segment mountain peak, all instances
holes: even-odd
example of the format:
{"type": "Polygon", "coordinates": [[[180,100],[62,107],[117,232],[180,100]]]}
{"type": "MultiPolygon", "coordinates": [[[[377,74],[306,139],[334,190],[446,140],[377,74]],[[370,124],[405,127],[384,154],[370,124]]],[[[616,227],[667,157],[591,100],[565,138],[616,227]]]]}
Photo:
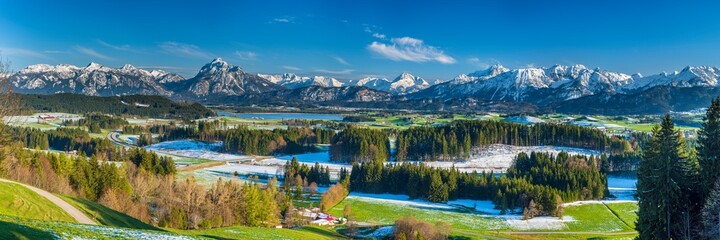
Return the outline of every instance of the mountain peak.
{"type": "Polygon", "coordinates": [[[400,74],[396,79],[396,80],[410,78],[414,78],[414,77],[411,73],[407,72],[404,72],[400,74]]]}
{"type": "Polygon", "coordinates": [[[129,64],[125,64],[121,69],[127,71],[135,70],[138,69],[133,66],[134,65],[129,64]]]}
{"type": "Polygon", "coordinates": [[[96,70],[103,67],[103,66],[97,63],[93,62],[92,62],[88,64],[85,69],[89,71],[94,70],[96,70]]]}

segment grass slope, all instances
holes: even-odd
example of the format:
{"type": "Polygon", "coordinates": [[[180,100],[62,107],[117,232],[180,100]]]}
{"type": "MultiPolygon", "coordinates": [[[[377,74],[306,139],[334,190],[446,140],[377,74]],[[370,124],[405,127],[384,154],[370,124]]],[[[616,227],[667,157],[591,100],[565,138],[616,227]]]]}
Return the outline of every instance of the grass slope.
{"type": "Polygon", "coordinates": [[[0,182],[0,214],[25,218],[42,220],[59,221],[74,222],[76,220],[59,207],[45,198],[25,187],[14,183],[0,182]]]}
{"type": "Polygon", "coordinates": [[[612,204],[607,204],[608,208],[613,212],[624,222],[630,227],[634,229],[638,217],[637,215],[638,207],[637,203],[610,203],[612,204]]]}
{"type": "Polygon", "coordinates": [[[306,226],[297,230],[287,229],[263,228],[236,226],[231,227],[227,227],[214,229],[200,230],[172,230],[178,233],[216,239],[256,239],[260,240],[269,239],[308,239],[319,240],[342,239],[346,238],[327,228],[306,226]]]}
{"type": "Polygon", "coordinates": [[[73,206],[77,208],[86,215],[97,222],[103,225],[108,226],[128,228],[138,229],[159,230],[160,229],[145,223],[139,220],[122,213],[106,207],[98,203],[72,196],[62,195],[57,195],[61,198],[73,206]]]}
{"type": "Polygon", "coordinates": [[[349,197],[329,211],[332,215],[342,216],[344,207],[347,203],[351,205],[352,213],[356,221],[380,225],[389,225],[394,224],[395,220],[407,216],[414,216],[415,218],[434,223],[441,221],[448,223],[455,230],[478,232],[493,230],[503,230],[509,228],[503,220],[484,216],[475,213],[432,209],[424,209],[406,206],[398,204],[389,204],[384,202],[361,199],[352,197],[349,197]]]}
{"type": "Polygon", "coordinates": [[[581,204],[583,205],[570,206],[564,209],[564,216],[572,217],[574,221],[567,222],[566,225],[569,227],[564,231],[573,232],[602,232],[606,233],[613,232],[622,232],[635,231],[612,213],[607,206],[603,204],[581,204]]]}
{"type": "Polygon", "coordinates": [[[176,235],[178,234],[148,230],[142,230],[80,224],[74,223],[64,222],[46,221],[0,215],[0,239],[192,239],[195,237],[176,235]]]}

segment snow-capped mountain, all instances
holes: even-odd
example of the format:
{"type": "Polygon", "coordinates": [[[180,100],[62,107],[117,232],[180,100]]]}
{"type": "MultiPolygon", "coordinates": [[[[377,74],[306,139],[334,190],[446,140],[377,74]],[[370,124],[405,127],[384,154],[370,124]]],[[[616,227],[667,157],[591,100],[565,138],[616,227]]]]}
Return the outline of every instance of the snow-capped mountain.
{"type": "Polygon", "coordinates": [[[699,100],[714,97],[720,94],[720,68],[704,66],[696,67],[689,66],[679,71],[645,76],[588,68],[582,65],[541,67],[530,67],[511,69],[496,65],[484,70],[459,75],[446,81],[440,80],[429,81],[406,72],[391,80],[379,77],[367,77],[355,80],[342,81],[324,76],[305,77],[290,73],[279,75],[251,74],[218,58],[203,66],[194,78],[186,79],[179,75],[159,70],[148,71],[130,65],[114,68],[92,63],[84,67],[62,64],[54,66],[43,64],[32,65],[7,76],[16,92],[37,94],[72,93],[99,96],[139,94],[169,96],[176,99],[193,100],[205,102],[237,100],[259,103],[268,98],[277,103],[299,101],[378,102],[364,106],[381,106],[388,101],[398,102],[400,106],[413,107],[400,102],[422,103],[432,107],[439,100],[449,107],[461,103],[471,106],[494,106],[502,102],[531,105],[549,107],[563,111],[579,108],[602,110],[604,105],[592,106],[594,102],[633,112],[641,112],[649,108],[640,106],[645,103],[650,103],[654,106],[673,106],[669,110],[681,109],[695,106],[699,100]],[[678,103],[674,105],[665,103],[671,100],[678,103]]]}
{"type": "Polygon", "coordinates": [[[258,76],[259,75],[246,73],[243,69],[238,66],[231,65],[219,58],[218,58],[202,67],[195,77],[176,84],[169,85],[172,90],[189,94],[194,97],[223,96],[242,95],[248,93],[259,93],[282,89],[278,85],[258,76]]]}
{"type": "Polygon", "coordinates": [[[386,78],[368,77],[363,78],[356,80],[349,81],[347,85],[356,86],[362,86],[381,91],[389,92],[395,94],[402,95],[419,91],[427,88],[431,86],[431,84],[422,78],[414,76],[412,74],[405,72],[400,75],[391,81],[386,78]]]}
{"type": "Polygon", "coordinates": [[[601,93],[613,93],[617,92],[633,80],[631,76],[626,74],[595,69],[589,69],[582,65],[567,66],[557,65],[547,68],[530,67],[510,70],[498,65],[486,70],[459,76],[447,83],[439,84],[417,94],[422,97],[433,96],[442,98],[465,97],[471,96],[489,100],[522,101],[535,101],[537,97],[547,101],[575,99],[579,97],[601,93]]]}
{"type": "Polygon", "coordinates": [[[489,68],[485,70],[482,70],[467,74],[461,74],[449,81],[452,84],[462,84],[470,82],[477,80],[486,80],[506,72],[511,71],[501,65],[494,65],[489,68]]]}
{"type": "Polygon", "coordinates": [[[167,90],[160,84],[160,80],[175,81],[183,78],[178,75],[159,71],[149,71],[136,68],[129,64],[119,68],[111,68],[95,63],[91,63],[85,67],[80,67],[64,64],[54,66],[43,64],[31,65],[10,76],[10,80],[16,91],[20,93],[48,94],[55,93],[75,93],[96,96],[122,95],[137,94],[171,96],[172,92],[167,90]]]}
{"type": "MultiPolygon", "coordinates": [[[[258,76],[272,82],[289,89],[294,89],[312,86],[329,87],[333,87],[354,86],[367,87],[371,89],[388,92],[399,95],[416,92],[427,88],[432,85],[427,81],[422,78],[413,76],[409,73],[404,73],[391,81],[386,78],[371,77],[367,77],[355,80],[350,80],[343,82],[333,78],[322,76],[305,77],[290,73],[286,73],[281,75],[258,74],[258,76]]],[[[444,81],[436,80],[435,83],[440,83],[444,81]]]]}
{"type": "Polygon", "coordinates": [[[705,66],[695,67],[687,66],[679,72],[667,73],[664,72],[659,74],[643,77],[640,75],[634,75],[635,78],[633,82],[626,87],[626,92],[635,92],[651,88],[657,86],[696,87],[694,86],[714,87],[718,86],[718,79],[720,76],[720,68],[705,66]]]}
{"type": "Polygon", "coordinates": [[[337,79],[323,76],[303,77],[297,75],[292,73],[284,73],[286,74],[278,75],[258,74],[258,76],[267,80],[274,83],[289,89],[294,89],[306,87],[310,86],[333,87],[340,87],[345,85],[337,79]]]}

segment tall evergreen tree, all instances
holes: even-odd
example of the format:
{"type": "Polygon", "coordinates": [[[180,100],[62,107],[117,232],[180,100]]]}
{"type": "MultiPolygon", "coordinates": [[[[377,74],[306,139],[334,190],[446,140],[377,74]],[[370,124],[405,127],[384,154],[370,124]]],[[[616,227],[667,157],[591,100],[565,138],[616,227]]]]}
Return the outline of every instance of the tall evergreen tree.
{"type": "Polygon", "coordinates": [[[698,144],[697,151],[700,168],[701,186],[702,187],[701,194],[704,197],[708,195],[720,175],[720,98],[716,98],[712,102],[706,113],[706,115],[703,120],[703,124],[698,136],[698,144]]]}
{"type": "Polygon", "coordinates": [[[695,208],[688,197],[692,192],[691,188],[693,169],[692,163],[684,151],[684,141],[679,132],[675,130],[674,125],[668,114],[663,119],[661,125],[654,127],[652,139],[642,158],[638,171],[637,195],[639,199],[638,221],[636,227],[640,239],[686,239],[691,224],[682,224],[690,219],[695,208]]]}

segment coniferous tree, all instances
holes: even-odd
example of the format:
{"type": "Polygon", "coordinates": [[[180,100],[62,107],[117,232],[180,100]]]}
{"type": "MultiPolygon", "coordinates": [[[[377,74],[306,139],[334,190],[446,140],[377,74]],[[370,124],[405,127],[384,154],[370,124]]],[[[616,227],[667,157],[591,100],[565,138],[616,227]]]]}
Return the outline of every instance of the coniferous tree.
{"type": "Polygon", "coordinates": [[[653,129],[653,135],[648,147],[645,151],[638,170],[637,194],[639,201],[638,221],[636,227],[640,239],[685,239],[692,224],[683,224],[687,219],[691,219],[695,208],[688,195],[692,195],[693,169],[692,163],[684,151],[684,141],[679,133],[675,128],[670,116],[666,114],[660,126],[653,129]]]}
{"type": "Polygon", "coordinates": [[[720,98],[716,98],[712,102],[706,113],[706,115],[703,119],[702,127],[698,135],[698,146],[697,148],[698,160],[700,167],[700,176],[702,180],[701,185],[702,188],[701,193],[702,196],[707,196],[714,186],[715,183],[720,175],[720,98]]]}

